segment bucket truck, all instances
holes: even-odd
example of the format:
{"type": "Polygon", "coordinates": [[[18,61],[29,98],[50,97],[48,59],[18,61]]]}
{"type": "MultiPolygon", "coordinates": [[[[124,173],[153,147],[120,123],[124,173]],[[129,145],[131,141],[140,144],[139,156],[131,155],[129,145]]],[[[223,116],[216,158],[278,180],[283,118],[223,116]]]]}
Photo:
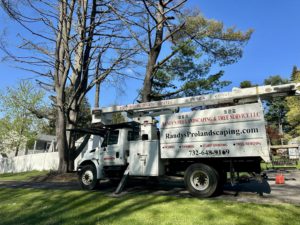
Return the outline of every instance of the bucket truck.
{"type": "Polygon", "coordinates": [[[234,88],[229,92],[225,92],[142,103],[93,109],[93,129],[86,129],[85,132],[92,134],[88,148],[77,166],[81,186],[85,189],[94,189],[101,179],[117,179],[121,180],[116,191],[118,194],[122,189],[127,177],[131,176],[146,177],[155,177],[171,175],[179,173],[184,174],[184,181],[187,189],[191,195],[198,197],[209,197],[219,192],[222,188],[228,172],[246,172],[261,173],[260,165],[261,161],[270,162],[269,146],[265,128],[262,100],[279,96],[299,95],[299,83],[293,83],[275,86],[260,86],[242,89],[234,88]],[[118,124],[112,124],[112,115],[117,112],[126,114],[129,122],[118,124]],[[199,110],[190,111],[184,110],[179,113],[178,109],[191,108],[199,110]]]}

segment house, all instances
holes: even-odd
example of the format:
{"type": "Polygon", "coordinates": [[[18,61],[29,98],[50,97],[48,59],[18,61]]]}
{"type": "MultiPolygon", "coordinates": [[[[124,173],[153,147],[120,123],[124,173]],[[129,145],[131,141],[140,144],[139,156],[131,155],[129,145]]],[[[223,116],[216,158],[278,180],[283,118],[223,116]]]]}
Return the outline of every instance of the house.
{"type": "Polygon", "coordinates": [[[290,157],[294,158],[295,159],[299,159],[300,157],[300,137],[296,137],[296,138],[291,139],[289,142],[290,145],[294,145],[296,147],[289,149],[289,153],[290,157]]]}
{"type": "Polygon", "coordinates": [[[56,148],[56,136],[43,134],[39,134],[36,139],[35,144],[34,142],[34,147],[33,149],[34,153],[50,152],[54,152],[57,151],[56,148]]]}

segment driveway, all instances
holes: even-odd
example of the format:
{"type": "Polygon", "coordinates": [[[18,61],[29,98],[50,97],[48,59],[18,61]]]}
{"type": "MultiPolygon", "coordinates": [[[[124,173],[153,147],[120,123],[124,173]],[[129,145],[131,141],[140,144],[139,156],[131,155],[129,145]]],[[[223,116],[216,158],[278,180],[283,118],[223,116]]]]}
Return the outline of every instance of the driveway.
{"type": "MultiPolygon", "coordinates": [[[[268,203],[290,203],[300,205],[300,170],[292,170],[280,171],[285,177],[285,184],[275,184],[275,177],[278,171],[267,171],[268,179],[266,180],[262,180],[250,179],[249,181],[236,184],[233,186],[228,183],[224,186],[224,194],[211,198],[213,200],[227,200],[241,202],[268,203]]],[[[158,180],[157,179],[133,178],[129,179],[123,192],[117,196],[113,194],[117,185],[107,181],[101,181],[98,191],[106,194],[107,196],[118,197],[129,194],[145,194],[166,195],[190,198],[191,197],[185,189],[184,185],[183,178],[173,177],[165,177],[158,180]]],[[[48,189],[80,190],[81,190],[78,182],[29,182],[4,181],[0,181],[0,188],[25,188],[48,189]]]]}

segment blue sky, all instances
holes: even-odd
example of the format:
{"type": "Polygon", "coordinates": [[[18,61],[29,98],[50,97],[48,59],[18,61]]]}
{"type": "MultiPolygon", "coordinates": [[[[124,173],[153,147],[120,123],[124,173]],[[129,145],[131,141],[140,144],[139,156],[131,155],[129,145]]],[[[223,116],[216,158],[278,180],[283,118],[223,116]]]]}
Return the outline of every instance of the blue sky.
{"type": "Polygon", "coordinates": [[[234,25],[238,28],[244,30],[250,28],[255,29],[251,39],[244,50],[244,56],[238,63],[231,65],[225,68],[225,78],[233,81],[234,86],[238,85],[241,80],[250,80],[254,83],[262,84],[265,77],[272,75],[280,75],[286,78],[290,76],[293,65],[300,66],[300,13],[299,15],[300,4],[300,0],[252,0],[248,1],[244,0],[202,0],[192,2],[200,5],[200,8],[206,17],[223,21],[225,25],[234,25]]]}
{"type": "MultiPolygon", "coordinates": [[[[249,80],[257,84],[262,84],[264,79],[271,75],[279,75],[288,78],[294,65],[300,67],[300,0],[220,0],[192,0],[187,3],[193,7],[198,7],[207,18],[223,21],[225,26],[236,26],[237,28],[245,31],[250,28],[255,29],[251,39],[244,50],[244,56],[238,63],[222,68],[225,72],[224,79],[233,81],[232,85],[225,90],[229,90],[233,86],[238,86],[241,81],[245,80],[249,80]]],[[[140,88],[141,82],[137,82],[133,80],[127,80],[126,88],[124,93],[120,93],[113,88],[107,86],[102,88],[101,105],[106,106],[113,104],[125,104],[132,103],[137,94],[137,89],[140,88]]],[[[7,86],[14,85],[19,79],[32,76],[28,73],[19,70],[4,62],[0,62],[0,89],[2,90],[7,86]]],[[[17,27],[12,23],[2,14],[0,17],[0,31],[6,27],[12,36],[17,27]]],[[[8,44],[13,45],[14,38],[8,41],[8,44]]],[[[92,93],[88,95],[92,101],[92,93]]]]}

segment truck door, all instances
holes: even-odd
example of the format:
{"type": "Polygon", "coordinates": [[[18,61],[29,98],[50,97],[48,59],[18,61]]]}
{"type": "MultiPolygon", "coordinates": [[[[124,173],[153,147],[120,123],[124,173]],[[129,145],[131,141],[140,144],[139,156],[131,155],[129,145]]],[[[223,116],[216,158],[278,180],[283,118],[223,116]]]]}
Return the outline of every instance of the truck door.
{"type": "Polygon", "coordinates": [[[105,137],[101,146],[101,150],[103,154],[103,161],[104,165],[123,165],[124,163],[123,150],[122,140],[121,142],[120,133],[122,133],[118,130],[112,130],[114,131],[109,131],[105,137]]]}

